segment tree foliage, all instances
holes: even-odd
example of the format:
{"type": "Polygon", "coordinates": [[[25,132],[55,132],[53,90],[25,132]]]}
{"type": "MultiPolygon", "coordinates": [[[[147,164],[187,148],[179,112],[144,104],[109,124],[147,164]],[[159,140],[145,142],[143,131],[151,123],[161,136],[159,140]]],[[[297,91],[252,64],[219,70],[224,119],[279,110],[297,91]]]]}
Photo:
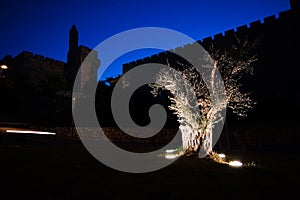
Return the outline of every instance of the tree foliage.
{"type": "Polygon", "coordinates": [[[208,154],[212,149],[212,129],[214,125],[224,119],[221,113],[225,108],[229,108],[239,117],[243,117],[247,116],[248,111],[252,109],[255,103],[251,98],[250,93],[245,91],[243,87],[242,80],[244,76],[253,74],[253,62],[256,61],[255,51],[256,43],[251,43],[247,41],[242,41],[237,39],[232,45],[225,48],[217,48],[212,44],[208,49],[208,53],[210,57],[205,59],[212,59],[213,67],[212,65],[208,77],[208,81],[204,79],[193,66],[177,62],[181,70],[175,72],[173,68],[179,68],[168,64],[170,68],[161,70],[156,79],[156,83],[151,85],[153,89],[152,94],[159,95],[161,90],[168,90],[172,95],[168,96],[172,103],[169,107],[177,116],[181,127],[190,127],[186,130],[182,130],[183,135],[183,141],[184,145],[187,150],[199,151],[199,148],[206,145],[204,154],[208,154]],[[217,69],[221,75],[223,80],[216,79],[217,69]]]}

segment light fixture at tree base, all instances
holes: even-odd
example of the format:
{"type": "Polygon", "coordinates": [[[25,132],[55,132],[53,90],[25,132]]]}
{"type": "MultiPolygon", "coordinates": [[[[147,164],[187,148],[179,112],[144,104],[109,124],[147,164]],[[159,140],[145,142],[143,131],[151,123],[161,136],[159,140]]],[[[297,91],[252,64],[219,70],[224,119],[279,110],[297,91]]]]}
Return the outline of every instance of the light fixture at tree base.
{"type": "Polygon", "coordinates": [[[230,166],[235,167],[242,167],[243,165],[244,164],[239,161],[231,161],[227,164],[230,166]]]}

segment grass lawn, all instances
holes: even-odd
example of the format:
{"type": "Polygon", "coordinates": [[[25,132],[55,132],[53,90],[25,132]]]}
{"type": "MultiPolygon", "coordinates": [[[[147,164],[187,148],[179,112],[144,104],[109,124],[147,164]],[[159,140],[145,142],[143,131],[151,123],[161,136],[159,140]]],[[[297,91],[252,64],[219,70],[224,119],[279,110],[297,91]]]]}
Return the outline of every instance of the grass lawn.
{"type": "Polygon", "coordinates": [[[109,168],[95,159],[79,144],[57,145],[0,145],[0,199],[20,198],[25,199],[113,199],[174,199],[202,198],[223,199],[260,199],[289,198],[298,193],[300,189],[300,158],[296,152],[282,153],[267,151],[251,151],[247,152],[237,151],[225,152],[229,155],[242,161],[255,161],[258,166],[246,168],[234,168],[209,161],[204,159],[188,158],[181,158],[171,165],[158,171],[142,174],[132,174],[120,172],[109,168]]]}

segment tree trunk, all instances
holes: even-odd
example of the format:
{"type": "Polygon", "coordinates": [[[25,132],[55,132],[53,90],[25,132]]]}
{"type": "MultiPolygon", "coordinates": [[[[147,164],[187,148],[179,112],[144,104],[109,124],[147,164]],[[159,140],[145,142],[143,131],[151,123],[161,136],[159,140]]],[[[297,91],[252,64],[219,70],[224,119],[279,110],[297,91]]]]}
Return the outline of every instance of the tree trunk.
{"type": "Polygon", "coordinates": [[[181,130],[182,135],[183,149],[186,153],[195,152],[199,152],[199,156],[200,158],[204,157],[210,153],[212,152],[212,127],[210,123],[208,126],[203,133],[204,134],[199,134],[198,131],[193,129],[190,125],[180,125],[179,129],[181,130]]]}
{"type": "Polygon", "coordinates": [[[202,143],[199,150],[199,158],[202,158],[206,156],[210,153],[212,152],[212,127],[211,123],[210,123],[205,130],[203,135],[202,136],[202,143]]]}
{"type": "Polygon", "coordinates": [[[181,124],[179,128],[180,129],[182,134],[183,150],[185,151],[192,150],[196,148],[198,148],[199,144],[199,135],[197,131],[196,131],[189,125],[188,124],[184,125],[181,124]]]}

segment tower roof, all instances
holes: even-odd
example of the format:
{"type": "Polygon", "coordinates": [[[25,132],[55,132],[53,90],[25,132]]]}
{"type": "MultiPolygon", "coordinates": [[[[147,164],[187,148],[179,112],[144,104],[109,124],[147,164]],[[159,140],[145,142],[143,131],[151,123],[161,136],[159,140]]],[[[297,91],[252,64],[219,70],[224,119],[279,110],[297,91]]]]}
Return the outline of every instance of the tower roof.
{"type": "Polygon", "coordinates": [[[71,28],[72,30],[76,30],[77,32],[77,29],[74,23],[71,28]]]}

